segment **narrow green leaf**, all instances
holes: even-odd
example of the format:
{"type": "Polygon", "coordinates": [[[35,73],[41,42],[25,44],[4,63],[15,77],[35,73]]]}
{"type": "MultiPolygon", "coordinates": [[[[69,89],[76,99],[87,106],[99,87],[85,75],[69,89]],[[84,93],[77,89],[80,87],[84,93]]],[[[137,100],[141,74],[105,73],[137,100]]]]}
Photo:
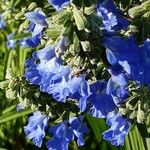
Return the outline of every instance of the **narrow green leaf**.
{"type": "Polygon", "coordinates": [[[31,35],[31,33],[22,33],[24,34],[19,34],[14,36],[12,39],[14,40],[18,40],[22,39],[26,37],[30,37],[31,35]]]}
{"type": "Polygon", "coordinates": [[[10,114],[1,116],[0,119],[0,123],[3,123],[17,118],[20,117],[27,115],[33,112],[33,110],[29,109],[21,112],[11,112],[10,114]]]}
{"type": "Polygon", "coordinates": [[[74,7],[73,11],[73,15],[75,20],[75,22],[77,26],[78,30],[85,30],[87,26],[87,20],[85,16],[84,16],[82,12],[75,7],[74,7]]]}

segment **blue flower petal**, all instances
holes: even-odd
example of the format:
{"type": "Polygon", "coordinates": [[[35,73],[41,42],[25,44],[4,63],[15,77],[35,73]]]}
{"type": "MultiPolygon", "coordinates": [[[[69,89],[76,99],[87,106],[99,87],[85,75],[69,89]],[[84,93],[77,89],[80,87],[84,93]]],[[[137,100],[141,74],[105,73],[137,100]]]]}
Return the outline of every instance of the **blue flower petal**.
{"type": "Polygon", "coordinates": [[[25,135],[26,133],[27,138],[32,139],[33,142],[36,146],[41,147],[42,145],[42,141],[45,136],[45,130],[48,124],[49,117],[45,115],[43,115],[38,111],[34,113],[34,115],[28,118],[28,125],[24,127],[25,135]]]}
{"type": "Polygon", "coordinates": [[[37,11],[39,12],[27,12],[25,15],[27,19],[28,19],[35,24],[38,24],[45,27],[48,26],[48,23],[47,23],[45,14],[41,11],[37,11]]]}
{"type": "Polygon", "coordinates": [[[108,141],[110,141],[112,145],[118,146],[122,146],[124,145],[124,141],[125,137],[128,133],[130,127],[130,123],[129,119],[125,118],[118,112],[112,111],[114,112],[111,112],[108,114],[106,123],[111,126],[110,129],[106,130],[108,131],[103,132],[103,138],[108,141]]]}
{"type": "Polygon", "coordinates": [[[64,7],[65,6],[69,5],[70,1],[71,0],[48,0],[49,3],[58,11],[62,10],[64,7]]]}

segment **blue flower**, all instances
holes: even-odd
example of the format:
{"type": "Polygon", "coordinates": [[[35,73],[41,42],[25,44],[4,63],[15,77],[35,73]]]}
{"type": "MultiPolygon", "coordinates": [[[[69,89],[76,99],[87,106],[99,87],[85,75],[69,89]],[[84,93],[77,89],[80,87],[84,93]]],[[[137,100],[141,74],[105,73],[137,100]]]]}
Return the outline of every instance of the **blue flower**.
{"type": "Polygon", "coordinates": [[[68,145],[70,141],[74,140],[74,135],[72,129],[69,127],[67,127],[67,121],[63,121],[63,122],[58,124],[54,126],[49,129],[49,132],[53,134],[53,138],[49,140],[46,144],[48,149],[51,150],[51,149],[54,150],[68,150],[68,145]]]}
{"type": "Polygon", "coordinates": [[[133,80],[138,82],[142,84],[150,84],[149,74],[150,66],[149,47],[150,43],[149,40],[146,40],[144,44],[139,46],[138,46],[133,37],[128,37],[130,38],[125,39],[121,37],[117,36],[107,37],[105,35],[104,40],[104,44],[107,49],[106,48],[106,52],[107,58],[110,64],[114,66],[114,65],[118,66],[120,65],[124,71],[124,73],[128,76],[130,80],[133,80]]]}
{"type": "Polygon", "coordinates": [[[109,60],[110,64],[115,65],[113,64],[117,62],[122,61],[120,62],[125,61],[133,63],[136,62],[140,60],[142,56],[141,57],[141,52],[138,45],[137,44],[134,38],[132,37],[128,37],[130,38],[125,39],[119,36],[113,35],[115,36],[104,36],[103,43],[104,41],[104,45],[107,49],[107,54],[108,62],[109,60]],[[113,59],[114,62],[114,59],[116,59],[114,63],[112,62],[113,59]],[[111,60],[112,56],[113,58],[112,60],[111,60]]]}
{"type": "Polygon", "coordinates": [[[25,38],[23,39],[24,43],[32,48],[36,47],[38,46],[40,42],[42,37],[42,33],[44,28],[48,27],[48,23],[46,19],[46,17],[43,11],[35,11],[33,12],[29,12],[25,14],[25,17],[32,23],[30,23],[28,28],[26,32],[30,33],[31,31],[32,35],[32,36],[28,38],[25,38]]]}
{"type": "Polygon", "coordinates": [[[114,31],[123,29],[127,28],[129,23],[128,22],[125,18],[122,17],[120,12],[116,8],[114,3],[113,0],[104,0],[102,1],[98,1],[97,4],[97,11],[98,17],[99,15],[102,19],[103,25],[102,24],[101,29],[103,29],[107,31],[114,31]]]}
{"type": "Polygon", "coordinates": [[[61,11],[64,7],[65,6],[67,6],[70,2],[70,0],[48,0],[48,1],[57,11],[61,11]]]}
{"type": "Polygon", "coordinates": [[[124,72],[121,66],[119,65],[116,65],[112,66],[109,70],[110,75],[111,73],[111,78],[109,80],[107,84],[106,94],[107,92],[107,94],[112,96],[115,104],[118,105],[119,105],[119,103],[123,102],[128,96],[128,80],[129,80],[127,75],[124,72]]]}
{"type": "Polygon", "coordinates": [[[29,38],[23,40],[27,46],[32,47],[30,48],[34,48],[38,46],[41,40],[42,36],[42,34],[38,34],[38,35],[33,36],[29,38]]]}
{"type": "Polygon", "coordinates": [[[45,12],[39,11],[36,11],[32,12],[28,12],[25,14],[26,18],[32,22],[35,26],[38,25],[39,26],[40,25],[42,27],[47,27],[48,25],[47,20],[46,22],[46,17],[44,13],[45,12]]]}
{"type": "Polygon", "coordinates": [[[110,126],[112,126],[108,130],[102,133],[104,139],[111,142],[112,145],[119,146],[123,146],[124,144],[124,140],[126,136],[128,133],[130,126],[130,120],[126,118],[123,117],[119,112],[113,111],[114,112],[110,112],[107,116],[107,118],[106,123],[110,126]]]}
{"type": "Polygon", "coordinates": [[[34,113],[33,116],[29,117],[28,122],[29,122],[27,126],[24,127],[24,131],[28,139],[32,139],[33,142],[36,146],[41,147],[42,145],[43,138],[45,137],[45,130],[48,124],[49,118],[48,116],[40,114],[42,113],[38,111],[34,113]]]}
{"type": "Polygon", "coordinates": [[[41,86],[44,91],[50,94],[52,94],[53,98],[54,98],[58,101],[65,103],[66,102],[66,98],[68,97],[70,92],[70,88],[68,82],[68,75],[70,74],[71,70],[71,68],[67,66],[60,66],[58,69],[56,65],[55,69],[56,69],[53,75],[49,73],[47,75],[47,79],[46,77],[43,79],[42,84],[41,86]]]}
{"type": "Polygon", "coordinates": [[[88,134],[89,132],[88,128],[86,126],[82,121],[83,121],[83,116],[80,116],[80,118],[74,117],[70,119],[69,120],[69,121],[71,128],[72,129],[74,134],[77,138],[77,142],[78,146],[83,146],[85,143],[84,138],[84,134],[88,134]]]}
{"type": "Polygon", "coordinates": [[[88,99],[87,102],[88,100],[88,105],[87,110],[93,117],[100,118],[105,118],[107,114],[116,108],[116,105],[114,103],[111,95],[106,94],[106,90],[107,82],[103,81],[98,81],[90,85],[90,88],[92,93],[88,99]]]}
{"type": "Polygon", "coordinates": [[[57,59],[55,57],[55,48],[52,46],[53,47],[49,46],[48,46],[40,50],[33,53],[32,55],[33,57],[28,59],[26,62],[25,67],[26,65],[25,74],[26,80],[30,81],[32,84],[39,85],[41,84],[42,76],[45,73],[50,72],[48,71],[53,72],[49,70],[51,70],[55,69],[55,67],[57,64],[57,59]]]}
{"type": "Polygon", "coordinates": [[[0,13],[0,29],[4,29],[6,25],[5,22],[4,18],[0,13]]]}
{"type": "Polygon", "coordinates": [[[85,111],[86,110],[87,100],[87,99],[91,94],[89,83],[85,80],[85,76],[86,78],[85,74],[81,74],[80,76],[73,75],[70,80],[69,82],[70,90],[71,88],[71,93],[70,97],[74,99],[79,99],[79,107],[81,112],[85,111]]]}
{"type": "Polygon", "coordinates": [[[141,54],[142,58],[139,62],[132,64],[132,78],[137,81],[141,83],[141,84],[145,84],[150,85],[150,80],[149,76],[150,72],[150,41],[148,38],[144,43],[143,45],[140,45],[141,54]]]}
{"type": "Polygon", "coordinates": [[[16,40],[14,40],[12,39],[14,35],[14,33],[10,33],[12,34],[7,35],[7,43],[6,41],[7,48],[12,49],[14,49],[16,45],[16,40]]]}
{"type": "Polygon", "coordinates": [[[56,150],[68,150],[68,146],[69,142],[73,141],[75,137],[77,138],[77,142],[78,146],[83,146],[85,144],[83,136],[89,132],[88,128],[86,126],[82,121],[83,121],[83,116],[78,117],[80,118],[74,117],[72,118],[68,121],[66,120],[50,128],[49,131],[53,136],[46,144],[48,149],[51,150],[51,149],[56,150]]]}

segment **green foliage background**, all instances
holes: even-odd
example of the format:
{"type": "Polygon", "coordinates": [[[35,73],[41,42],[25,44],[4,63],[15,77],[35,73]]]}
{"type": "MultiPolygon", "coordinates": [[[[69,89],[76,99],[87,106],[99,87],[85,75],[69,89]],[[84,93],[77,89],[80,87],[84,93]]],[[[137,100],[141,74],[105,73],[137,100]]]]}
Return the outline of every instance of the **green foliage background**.
{"type": "MultiPolygon", "coordinates": [[[[24,71],[24,62],[26,58],[32,51],[32,49],[16,47],[15,50],[11,50],[7,49],[6,44],[6,38],[7,34],[14,32],[19,34],[19,28],[23,21],[17,17],[22,15],[29,10],[29,6],[32,2],[36,2],[37,6],[42,8],[49,16],[55,13],[53,8],[48,5],[47,0],[11,0],[9,3],[4,0],[0,0],[0,13],[3,13],[6,21],[6,27],[4,30],[0,30],[0,81],[3,81],[5,77],[7,68],[12,68],[13,73],[18,76],[22,76],[24,71]]],[[[0,150],[6,149],[11,150],[34,150],[38,149],[31,142],[27,140],[23,131],[23,127],[27,122],[28,115],[33,111],[30,110],[26,110],[20,113],[16,112],[16,106],[17,100],[14,98],[13,100],[7,99],[5,93],[0,89],[0,150]]],[[[108,128],[106,125],[104,120],[100,120],[89,116],[86,117],[90,130],[90,134],[86,139],[86,145],[78,149],[74,142],[70,144],[69,148],[73,150],[81,149],[82,150],[150,150],[150,116],[147,120],[147,123],[143,124],[136,124],[132,126],[128,136],[126,138],[124,147],[114,147],[110,144],[102,139],[101,133],[108,128]]],[[[141,5],[141,1],[137,0],[115,0],[117,6],[123,11],[125,16],[131,18],[131,25],[129,30],[122,34],[134,33],[139,43],[142,43],[146,38],[150,38],[150,6],[141,5]]],[[[44,146],[40,149],[46,149],[44,146]]]]}

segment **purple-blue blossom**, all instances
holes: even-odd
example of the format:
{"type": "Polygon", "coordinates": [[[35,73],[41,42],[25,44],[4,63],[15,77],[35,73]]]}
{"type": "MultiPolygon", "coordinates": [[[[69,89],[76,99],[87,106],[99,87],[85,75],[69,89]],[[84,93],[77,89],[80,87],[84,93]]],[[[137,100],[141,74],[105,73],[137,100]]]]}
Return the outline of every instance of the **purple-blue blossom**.
{"type": "Polygon", "coordinates": [[[54,149],[52,150],[68,150],[68,146],[69,142],[73,141],[75,138],[75,137],[77,138],[77,142],[78,146],[83,146],[85,144],[84,137],[85,134],[88,134],[89,131],[85,124],[83,122],[83,116],[78,117],[80,118],[74,117],[69,119],[69,121],[66,120],[62,122],[55,125],[49,129],[49,132],[54,136],[46,143],[48,150],[54,149]]]}
{"type": "Polygon", "coordinates": [[[97,4],[97,12],[98,16],[102,18],[102,21],[103,23],[101,27],[102,30],[105,30],[110,32],[118,30],[125,29],[127,28],[129,23],[127,19],[123,18],[120,11],[116,9],[115,5],[113,0],[101,0],[103,1],[98,1],[97,4]]]}
{"type": "Polygon", "coordinates": [[[73,73],[72,69],[68,66],[63,65],[63,62],[60,57],[63,53],[65,48],[66,42],[66,38],[62,35],[59,42],[54,46],[47,46],[41,50],[37,51],[32,54],[32,58],[30,58],[26,61],[26,65],[25,74],[26,80],[30,81],[33,84],[39,85],[41,91],[46,92],[52,95],[54,99],[58,100],[57,101],[65,103],[68,97],[79,100],[79,105],[80,111],[84,111],[86,108],[86,100],[89,96],[91,94],[89,86],[89,84],[85,79],[85,74],[81,74],[78,76],[73,73]]]}
{"type": "Polygon", "coordinates": [[[70,141],[74,140],[74,135],[72,129],[69,127],[67,127],[67,121],[64,121],[62,122],[58,124],[57,124],[49,129],[49,131],[53,136],[53,138],[49,140],[46,144],[48,149],[49,150],[53,149],[54,150],[68,150],[68,145],[70,141]]]}
{"type": "Polygon", "coordinates": [[[30,22],[30,23],[26,32],[29,33],[33,34],[32,35],[31,37],[25,38],[23,40],[24,43],[26,43],[26,45],[32,48],[34,48],[38,46],[40,42],[42,37],[42,33],[45,27],[46,29],[48,26],[48,24],[45,13],[43,11],[39,10],[37,11],[36,9],[35,11],[29,12],[26,13],[25,16],[30,22]]]}
{"type": "Polygon", "coordinates": [[[124,140],[126,136],[128,133],[130,126],[130,120],[122,116],[119,112],[113,111],[111,112],[107,115],[106,121],[107,125],[111,126],[110,129],[109,129],[102,133],[104,139],[111,142],[112,145],[119,146],[123,146],[124,144],[124,140]]]}
{"type": "Polygon", "coordinates": [[[74,134],[77,139],[77,145],[79,146],[83,146],[85,144],[84,135],[88,134],[89,133],[89,129],[87,127],[83,122],[84,117],[82,116],[78,117],[80,118],[74,117],[69,119],[69,121],[71,128],[72,129],[74,134]]]}
{"type": "Polygon", "coordinates": [[[45,136],[45,131],[48,124],[49,118],[48,116],[41,114],[41,112],[37,111],[35,112],[34,112],[33,116],[29,117],[28,120],[28,125],[24,127],[24,131],[28,139],[32,139],[33,143],[40,148],[42,145],[43,139],[45,136]]]}
{"type": "Polygon", "coordinates": [[[129,78],[128,77],[120,65],[116,65],[112,66],[109,70],[108,68],[110,75],[111,73],[111,77],[108,81],[106,91],[107,94],[112,96],[113,98],[114,103],[117,105],[125,100],[128,96],[128,82],[129,78]]]}
{"type": "Polygon", "coordinates": [[[101,81],[96,81],[96,82],[91,84],[90,86],[91,92],[92,94],[88,97],[87,101],[88,105],[86,111],[88,111],[88,113],[90,113],[93,117],[100,118],[105,118],[109,112],[110,112],[116,108],[116,106],[111,95],[106,93],[107,82],[103,80],[101,81]]]}
{"type": "Polygon", "coordinates": [[[48,1],[57,11],[61,11],[65,6],[69,5],[70,1],[71,0],[48,0],[48,1]]]}

